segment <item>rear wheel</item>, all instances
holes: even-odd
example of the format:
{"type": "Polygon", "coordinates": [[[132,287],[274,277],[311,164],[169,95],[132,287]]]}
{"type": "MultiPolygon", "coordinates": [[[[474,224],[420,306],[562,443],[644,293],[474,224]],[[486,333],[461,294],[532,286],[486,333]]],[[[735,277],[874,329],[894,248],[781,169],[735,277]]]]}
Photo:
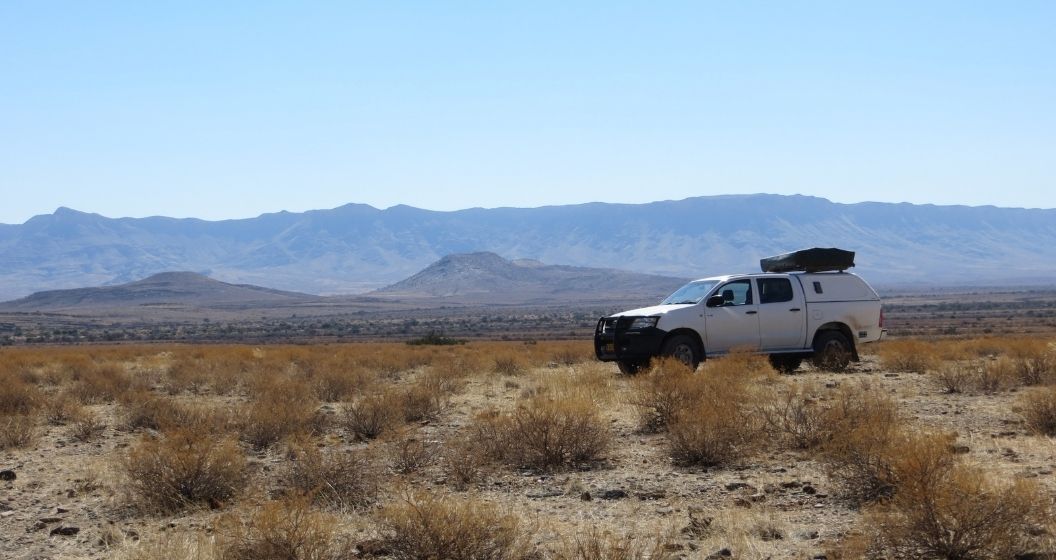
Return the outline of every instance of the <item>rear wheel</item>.
{"type": "Polygon", "coordinates": [[[626,360],[624,361],[618,361],[617,364],[620,372],[626,375],[633,375],[638,373],[643,368],[645,364],[639,361],[632,361],[626,360]]]}
{"type": "Polygon", "coordinates": [[[794,372],[801,365],[802,357],[794,355],[772,354],[769,357],[769,361],[774,369],[781,373],[788,374],[794,372]]]}
{"type": "Polygon", "coordinates": [[[852,348],[848,338],[838,331],[823,331],[816,336],[813,347],[814,351],[812,361],[816,368],[831,371],[841,371],[845,369],[852,359],[852,348]]]}
{"type": "Polygon", "coordinates": [[[696,369],[701,359],[702,352],[699,350],[697,342],[691,337],[687,335],[675,335],[667,340],[663,345],[661,352],[662,355],[672,357],[678,360],[691,369],[696,369]]]}

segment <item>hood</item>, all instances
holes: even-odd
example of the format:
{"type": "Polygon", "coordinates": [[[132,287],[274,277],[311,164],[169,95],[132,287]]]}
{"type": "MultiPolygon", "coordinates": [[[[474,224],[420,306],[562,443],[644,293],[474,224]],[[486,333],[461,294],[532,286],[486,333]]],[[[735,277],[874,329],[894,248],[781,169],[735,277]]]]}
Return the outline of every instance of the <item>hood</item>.
{"type": "Polygon", "coordinates": [[[627,316],[662,316],[669,312],[680,309],[691,307],[696,304],[670,304],[668,305],[659,305],[625,311],[613,314],[612,317],[627,316]]]}

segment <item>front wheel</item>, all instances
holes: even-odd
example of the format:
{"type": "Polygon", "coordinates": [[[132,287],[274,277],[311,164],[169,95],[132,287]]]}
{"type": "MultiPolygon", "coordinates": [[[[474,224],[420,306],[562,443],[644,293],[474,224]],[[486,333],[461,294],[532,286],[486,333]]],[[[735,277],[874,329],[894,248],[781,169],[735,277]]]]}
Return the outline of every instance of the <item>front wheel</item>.
{"type": "Polygon", "coordinates": [[[852,359],[852,348],[848,338],[838,331],[825,331],[818,334],[813,345],[814,351],[812,362],[819,369],[838,372],[844,370],[852,359]]]}
{"type": "Polygon", "coordinates": [[[678,360],[691,369],[695,370],[701,360],[701,353],[695,340],[691,337],[687,335],[677,335],[668,339],[663,345],[661,352],[662,355],[672,357],[678,360]]]}
{"type": "Polygon", "coordinates": [[[624,360],[617,362],[619,370],[622,374],[629,375],[634,375],[640,372],[645,365],[643,362],[637,361],[624,360]]]}

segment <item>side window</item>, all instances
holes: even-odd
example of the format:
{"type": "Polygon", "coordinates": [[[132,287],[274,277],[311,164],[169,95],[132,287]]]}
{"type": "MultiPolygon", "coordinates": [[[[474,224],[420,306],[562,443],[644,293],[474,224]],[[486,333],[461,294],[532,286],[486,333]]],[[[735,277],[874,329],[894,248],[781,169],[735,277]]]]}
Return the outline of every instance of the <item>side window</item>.
{"type": "Polygon", "coordinates": [[[752,297],[751,282],[747,280],[739,280],[730,282],[724,285],[718,292],[723,298],[724,306],[735,305],[744,305],[753,303],[752,297]]]}
{"type": "Polygon", "coordinates": [[[791,282],[788,278],[757,278],[760,294],[760,304],[787,302],[793,300],[793,292],[791,282]]]}

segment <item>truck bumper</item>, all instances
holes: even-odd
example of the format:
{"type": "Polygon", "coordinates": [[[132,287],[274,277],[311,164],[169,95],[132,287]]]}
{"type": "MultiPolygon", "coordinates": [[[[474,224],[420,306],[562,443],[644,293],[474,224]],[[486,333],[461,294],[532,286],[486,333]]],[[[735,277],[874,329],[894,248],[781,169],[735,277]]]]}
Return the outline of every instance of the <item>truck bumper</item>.
{"type": "Polygon", "coordinates": [[[663,341],[668,332],[655,328],[632,330],[627,329],[636,317],[606,317],[600,319],[597,324],[594,339],[595,353],[597,358],[602,361],[636,361],[643,362],[655,356],[659,355],[663,341]]]}

